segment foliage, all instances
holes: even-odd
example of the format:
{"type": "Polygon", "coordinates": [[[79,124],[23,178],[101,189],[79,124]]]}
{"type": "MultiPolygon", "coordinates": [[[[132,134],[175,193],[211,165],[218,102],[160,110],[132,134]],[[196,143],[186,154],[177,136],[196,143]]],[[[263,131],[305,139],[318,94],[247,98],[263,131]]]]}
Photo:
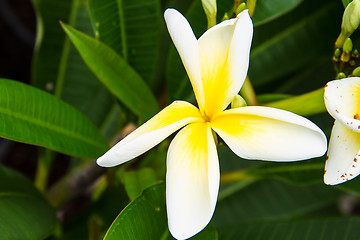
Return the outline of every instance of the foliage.
{"type": "MultiPolygon", "coordinates": [[[[107,171],[94,165],[95,159],[140,123],[148,119],[173,100],[185,100],[195,103],[190,83],[180,58],[168,35],[162,14],[167,7],[178,8],[188,19],[197,38],[206,30],[207,22],[200,0],[174,1],[146,0],[32,0],[37,18],[37,36],[32,68],[31,84],[0,78],[0,137],[37,146],[46,154],[39,155],[35,184],[42,192],[37,191],[33,183],[15,171],[0,165],[0,239],[98,239],[173,239],[167,228],[164,185],[167,142],[132,161],[107,171]],[[49,185],[51,163],[57,158],[64,162],[67,157],[72,159],[68,171],[49,185]],[[56,222],[56,212],[66,211],[71,206],[78,208],[70,222],[56,222]]],[[[334,187],[324,185],[322,177],[326,157],[291,163],[273,163],[241,159],[222,146],[221,140],[218,147],[221,172],[221,185],[216,211],[210,224],[192,239],[349,239],[360,236],[360,219],[351,211],[346,212],[340,207],[346,198],[355,196],[355,206],[360,195],[360,181],[356,180],[334,187]]],[[[326,112],[323,99],[323,86],[338,75],[333,68],[334,43],[340,32],[341,18],[344,7],[350,1],[330,0],[257,0],[253,21],[255,27],[248,74],[260,104],[287,110],[311,118],[329,137],[333,121],[326,112]]],[[[217,0],[217,20],[221,21],[225,13],[232,15],[234,0],[217,0]]],[[[353,37],[354,48],[359,46],[357,35],[353,37]]]]}

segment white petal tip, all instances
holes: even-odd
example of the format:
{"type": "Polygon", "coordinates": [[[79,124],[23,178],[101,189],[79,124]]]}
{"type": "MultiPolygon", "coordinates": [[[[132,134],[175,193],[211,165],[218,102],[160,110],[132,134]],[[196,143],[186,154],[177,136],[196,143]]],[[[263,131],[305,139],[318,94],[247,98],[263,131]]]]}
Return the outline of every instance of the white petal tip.
{"type": "Polygon", "coordinates": [[[170,8],[169,8],[165,10],[164,15],[164,16],[166,23],[169,19],[170,18],[175,15],[181,15],[180,12],[179,13],[176,9],[170,8]]]}
{"type": "Polygon", "coordinates": [[[109,164],[109,160],[108,162],[104,157],[104,156],[101,157],[96,160],[97,165],[101,166],[102,167],[110,167],[113,165],[109,164]]]}
{"type": "Polygon", "coordinates": [[[177,226],[170,227],[172,226],[170,224],[169,226],[169,230],[171,234],[175,239],[179,240],[183,240],[188,239],[194,236],[203,230],[208,224],[207,222],[207,224],[200,228],[188,230],[183,229],[185,228],[180,228],[177,226]]]}
{"type": "Polygon", "coordinates": [[[112,149],[110,149],[110,150],[96,160],[97,165],[101,166],[102,167],[113,167],[121,164],[126,161],[120,161],[117,157],[113,155],[112,149]]]}
{"type": "Polygon", "coordinates": [[[248,9],[244,9],[244,10],[240,12],[237,16],[238,19],[242,14],[249,16],[247,17],[250,17],[248,9]]]}
{"type": "Polygon", "coordinates": [[[345,173],[339,174],[341,173],[336,174],[332,174],[332,175],[325,171],[324,178],[324,183],[327,185],[336,185],[344,183],[353,179],[359,175],[357,174],[349,173],[345,173]]]}

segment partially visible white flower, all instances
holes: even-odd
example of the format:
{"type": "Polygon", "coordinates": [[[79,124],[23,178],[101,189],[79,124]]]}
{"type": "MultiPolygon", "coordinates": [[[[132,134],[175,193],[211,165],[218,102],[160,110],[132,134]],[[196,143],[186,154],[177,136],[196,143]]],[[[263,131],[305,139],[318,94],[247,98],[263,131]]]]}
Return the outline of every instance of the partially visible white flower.
{"type": "Polygon", "coordinates": [[[342,183],[352,179],[359,175],[360,171],[360,97],[360,77],[353,77],[339,80],[335,80],[328,83],[325,88],[325,93],[324,95],[326,107],[331,116],[335,118],[335,122],[332,130],[328,152],[328,158],[325,167],[324,181],[326,184],[333,185],[342,183]]]}
{"type": "Polygon", "coordinates": [[[165,18],[169,32],[182,60],[191,82],[199,108],[183,101],[176,101],[164,109],[117,144],[96,161],[100,166],[110,167],[123,163],[136,157],[153,147],[170,135],[181,128],[170,144],[167,157],[166,192],[166,201],[169,230],[176,239],[186,239],[196,234],[204,228],[210,221],[214,212],[219,189],[220,173],[216,145],[214,137],[215,133],[219,135],[232,151],[242,158],[275,161],[293,161],[306,159],[323,155],[326,150],[326,138],[322,131],[314,124],[305,118],[289,112],[272,108],[259,106],[241,107],[225,110],[239,92],[247,74],[253,29],[251,18],[246,10],[241,13],[235,18],[224,21],[209,29],[197,40],[187,20],[177,11],[169,8],[165,13],[165,18]]]}

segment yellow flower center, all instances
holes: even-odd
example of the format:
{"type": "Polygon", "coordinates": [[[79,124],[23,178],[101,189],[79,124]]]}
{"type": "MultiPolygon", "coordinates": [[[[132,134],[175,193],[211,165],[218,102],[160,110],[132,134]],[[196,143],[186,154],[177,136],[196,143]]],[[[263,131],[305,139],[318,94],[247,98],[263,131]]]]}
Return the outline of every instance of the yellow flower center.
{"type": "Polygon", "coordinates": [[[211,122],[211,118],[208,116],[207,115],[205,112],[202,114],[202,116],[204,120],[204,122],[211,122]]]}

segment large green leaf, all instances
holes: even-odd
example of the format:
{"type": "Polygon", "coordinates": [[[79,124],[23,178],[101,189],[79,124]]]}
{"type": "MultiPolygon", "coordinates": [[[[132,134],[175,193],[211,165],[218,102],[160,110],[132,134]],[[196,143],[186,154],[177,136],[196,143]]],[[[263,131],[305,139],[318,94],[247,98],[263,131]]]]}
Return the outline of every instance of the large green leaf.
{"type": "Polygon", "coordinates": [[[75,156],[92,158],[96,158],[108,149],[108,145],[104,137],[94,125],[83,115],[77,110],[55,97],[43,91],[19,82],[0,78],[0,136],[6,138],[17,141],[42,146],[56,151],[75,156]]]}
{"type": "Polygon", "coordinates": [[[318,218],[293,221],[271,222],[263,222],[244,224],[219,229],[219,239],[224,240],[230,240],[234,239],[243,240],[253,239],[262,240],[284,239],[299,240],[324,240],[335,239],[339,240],[358,239],[360,235],[360,217],[345,217],[343,218],[328,218],[324,219],[318,218]]]}
{"type": "Polygon", "coordinates": [[[269,221],[291,219],[302,216],[309,213],[329,206],[336,202],[341,192],[323,184],[317,184],[305,186],[299,186],[288,184],[279,181],[269,180],[253,183],[249,186],[239,191],[234,191],[234,193],[224,197],[218,202],[214,216],[213,222],[216,227],[248,222],[269,221]]]}
{"type": "Polygon", "coordinates": [[[55,211],[47,202],[28,179],[16,172],[0,165],[0,235],[2,240],[14,240],[19,239],[40,240],[44,239],[51,234],[55,227],[56,220],[55,211]]]}
{"type": "Polygon", "coordinates": [[[32,70],[32,83],[36,86],[54,94],[78,109],[92,120],[99,127],[104,120],[113,104],[113,98],[103,85],[88,68],[81,58],[78,52],[71,44],[60,25],[59,20],[67,22],[78,29],[88,34],[93,34],[93,30],[90,21],[86,0],[33,0],[33,4],[36,11],[37,19],[37,42],[34,55],[32,70]]]}
{"type": "Polygon", "coordinates": [[[358,175],[358,177],[352,180],[345,182],[345,183],[334,186],[336,188],[342,190],[346,192],[360,196],[360,178],[358,175]]]}
{"type": "Polygon", "coordinates": [[[256,2],[255,13],[254,11],[253,21],[255,26],[268,22],[291,10],[300,4],[303,0],[259,0],[256,2]]]}
{"type": "Polygon", "coordinates": [[[351,1],[352,3],[352,0],[351,0],[342,0],[342,2],[345,8],[351,1]]]}
{"type": "MultiPolygon", "coordinates": [[[[165,199],[165,191],[164,184],[160,183],[148,188],[149,189],[144,190],[143,194],[130,203],[117,217],[109,229],[104,239],[105,240],[116,240],[120,239],[137,240],[146,240],[173,239],[168,231],[167,226],[165,199]]],[[[210,225],[201,232],[192,238],[190,239],[206,240],[217,239],[216,231],[210,225]]]]}
{"type": "MultiPolygon", "coordinates": [[[[333,45],[340,28],[339,20],[341,17],[341,11],[339,11],[341,5],[339,1],[305,1],[299,7],[280,18],[254,29],[254,36],[250,59],[249,75],[252,82],[255,87],[263,86],[269,92],[269,84],[282,77],[286,79],[303,73],[304,69],[315,64],[326,56],[330,60],[333,53],[333,45]]],[[[314,82],[324,81],[321,77],[306,80],[314,82]]],[[[331,67],[328,71],[332,71],[331,67]]]]}
{"type": "Polygon", "coordinates": [[[103,43],[78,31],[66,24],[62,24],[64,30],[79,52],[85,62],[88,66],[105,86],[120,100],[130,109],[139,116],[146,119],[154,115],[158,110],[158,106],[155,98],[149,88],[139,75],[112,49],[103,43]]]}
{"type": "Polygon", "coordinates": [[[260,179],[279,179],[284,181],[293,183],[297,184],[301,184],[318,183],[323,182],[323,178],[325,161],[325,157],[321,158],[304,161],[295,162],[277,163],[268,162],[264,163],[257,167],[245,169],[238,171],[232,172],[233,174],[237,173],[241,175],[245,175],[249,178],[260,179]]]}
{"type": "Polygon", "coordinates": [[[139,74],[150,86],[155,87],[159,78],[155,79],[155,74],[159,53],[160,27],[163,22],[163,18],[160,9],[160,0],[139,0],[135,1],[123,0],[89,0],[89,5],[92,21],[95,31],[96,37],[116,51],[130,65],[135,69],[139,74]]]}

